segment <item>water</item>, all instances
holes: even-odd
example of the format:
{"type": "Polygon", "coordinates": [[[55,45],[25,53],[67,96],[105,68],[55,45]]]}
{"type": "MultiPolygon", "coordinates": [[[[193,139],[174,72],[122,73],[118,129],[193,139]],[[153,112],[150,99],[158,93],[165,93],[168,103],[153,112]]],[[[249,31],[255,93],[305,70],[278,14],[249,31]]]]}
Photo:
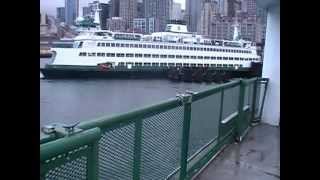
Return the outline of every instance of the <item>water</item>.
{"type": "MultiPolygon", "coordinates": [[[[183,92],[186,90],[198,91],[203,89],[207,89],[209,85],[204,83],[193,83],[175,82],[165,79],[125,79],[97,79],[75,80],[48,80],[40,79],[40,127],[47,124],[58,123],[63,123],[68,124],[80,121],[85,121],[102,116],[118,114],[159,102],[176,96],[176,92],[183,92]]],[[[48,59],[40,59],[40,66],[43,67],[48,61],[48,59]]]]}

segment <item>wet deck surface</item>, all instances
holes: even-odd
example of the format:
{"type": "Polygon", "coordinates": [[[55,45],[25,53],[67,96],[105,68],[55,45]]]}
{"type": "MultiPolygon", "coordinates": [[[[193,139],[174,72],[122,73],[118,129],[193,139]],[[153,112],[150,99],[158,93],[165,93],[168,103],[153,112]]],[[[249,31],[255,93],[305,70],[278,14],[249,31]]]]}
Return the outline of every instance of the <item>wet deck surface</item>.
{"type": "Polygon", "coordinates": [[[265,124],[260,124],[250,130],[247,136],[246,136],[241,144],[231,144],[214,160],[194,179],[198,180],[267,180],[276,180],[280,179],[280,130],[278,127],[272,126],[265,124]]]}

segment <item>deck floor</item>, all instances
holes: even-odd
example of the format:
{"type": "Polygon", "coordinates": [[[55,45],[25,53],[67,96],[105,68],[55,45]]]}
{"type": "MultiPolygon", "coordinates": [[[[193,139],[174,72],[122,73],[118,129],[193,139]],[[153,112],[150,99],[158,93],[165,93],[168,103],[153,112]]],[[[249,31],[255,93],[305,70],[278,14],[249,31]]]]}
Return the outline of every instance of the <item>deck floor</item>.
{"type": "Polygon", "coordinates": [[[280,179],[280,131],[279,127],[272,126],[265,124],[260,124],[249,131],[248,135],[244,138],[242,143],[239,144],[235,143],[230,145],[207,166],[195,179],[198,180],[275,180],[280,179]]]}

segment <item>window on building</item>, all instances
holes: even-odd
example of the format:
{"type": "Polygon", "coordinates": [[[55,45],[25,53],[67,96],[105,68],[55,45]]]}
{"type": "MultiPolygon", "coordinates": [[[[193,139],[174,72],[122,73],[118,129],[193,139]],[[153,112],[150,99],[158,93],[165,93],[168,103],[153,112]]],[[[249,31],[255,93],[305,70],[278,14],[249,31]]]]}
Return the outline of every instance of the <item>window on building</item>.
{"type": "Polygon", "coordinates": [[[137,58],[144,56],[141,54],[135,54],[135,57],[139,57],[137,58]]]}
{"type": "Polygon", "coordinates": [[[96,53],[88,53],[88,56],[96,56],[96,53]]]}
{"type": "Polygon", "coordinates": [[[156,45],[156,49],[159,49],[159,45],[156,45]]]}
{"type": "Polygon", "coordinates": [[[119,57],[124,57],[124,53],[117,53],[116,56],[119,57]]]}
{"type": "Polygon", "coordinates": [[[147,48],[151,48],[151,45],[147,45],[147,48]]]}
{"type": "Polygon", "coordinates": [[[110,43],[106,43],[106,47],[110,47],[110,43]]]}
{"type": "Polygon", "coordinates": [[[163,45],[160,45],[160,49],[163,49],[163,45]]]}
{"type": "Polygon", "coordinates": [[[223,60],[228,60],[228,57],[223,57],[223,60]]]}
{"type": "Polygon", "coordinates": [[[183,46],[183,50],[186,50],[186,48],[187,47],[183,46]]]}
{"type": "Polygon", "coordinates": [[[171,49],[171,46],[168,46],[168,49],[171,49]]]}
{"type": "Polygon", "coordinates": [[[198,56],[198,59],[203,59],[203,56],[198,56]]]}
{"type": "Polygon", "coordinates": [[[204,56],[204,59],[210,59],[210,56],[204,56]]]}
{"type": "Polygon", "coordinates": [[[216,60],[216,58],[217,57],[213,56],[212,55],[211,60],[216,60]]]}
{"type": "Polygon", "coordinates": [[[98,44],[97,42],[97,46],[100,47],[101,45],[100,41],[98,44]]]}
{"type": "Polygon", "coordinates": [[[151,56],[151,54],[144,54],[145,59],[146,58],[150,58],[151,56]]]}
{"type": "Polygon", "coordinates": [[[126,57],[134,57],[134,54],[133,53],[130,53],[126,54],[126,57]]]}
{"type": "Polygon", "coordinates": [[[177,60],[178,59],[181,59],[182,57],[182,55],[176,55],[177,60]]]}
{"type": "Polygon", "coordinates": [[[138,47],[141,48],[142,48],[142,44],[139,44],[138,47]]]}
{"type": "Polygon", "coordinates": [[[159,58],[159,55],[158,54],[154,54],[153,53],[152,58],[159,58]]]}
{"type": "Polygon", "coordinates": [[[116,43],[116,47],[120,47],[120,44],[118,43],[116,43]]]}
{"type": "Polygon", "coordinates": [[[189,59],[189,56],[185,55],[184,54],[183,59],[189,59]]]}
{"type": "Polygon", "coordinates": [[[175,55],[168,55],[168,58],[175,58],[175,55]]]}
{"type": "Polygon", "coordinates": [[[196,59],[198,57],[195,56],[191,56],[191,59],[196,59]]]}
{"type": "Polygon", "coordinates": [[[121,47],[125,47],[125,44],[121,44],[121,47]]]}
{"type": "Polygon", "coordinates": [[[164,49],[168,49],[168,46],[164,45],[164,49]]]}
{"type": "Polygon", "coordinates": [[[233,57],[229,57],[229,60],[233,60],[233,57]]]}
{"type": "Polygon", "coordinates": [[[111,43],[111,47],[115,47],[115,43],[111,43]]]}
{"type": "Polygon", "coordinates": [[[125,44],[125,48],[126,46],[128,49],[129,45],[130,44],[125,44]]]}
{"type": "Polygon", "coordinates": [[[79,56],[86,56],[88,54],[85,52],[81,52],[80,51],[79,56]]]}
{"type": "Polygon", "coordinates": [[[134,44],[134,47],[137,48],[138,48],[138,44],[134,44]]]}
{"type": "Polygon", "coordinates": [[[182,46],[179,46],[179,50],[182,50],[182,46]]]}
{"type": "Polygon", "coordinates": [[[152,44],[152,48],[155,48],[157,46],[153,45],[152,44]]]}

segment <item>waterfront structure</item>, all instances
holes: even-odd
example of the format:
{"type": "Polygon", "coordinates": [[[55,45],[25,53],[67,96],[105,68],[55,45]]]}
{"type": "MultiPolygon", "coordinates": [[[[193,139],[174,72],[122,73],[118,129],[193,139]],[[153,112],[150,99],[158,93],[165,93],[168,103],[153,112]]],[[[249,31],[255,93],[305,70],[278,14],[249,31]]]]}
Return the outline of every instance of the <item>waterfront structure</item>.
{"type": "Polygon", "coordinates": [[[136,16],[137,18],[137,0],[120,0],[119,7],[119,17],[123,18],[123,19],[125,22],[125,29],[128,30],[133,28],[133,20],[136,16]]]}
{"type": "Polygon", "coordinates": [[[167,22],[170,20],[170,11],[172,6],[173,0],[144,0],[144,6],[145,10],[144,10],[146,19],[147,18],[154,18],[155,20],[155,32],[160,32],[165,30],[167,22]]]}
{"type": "Polygon", "coordinates": [[[65,0],[65,18],[66,24],[70,25],[74,25],[75,23],[76,18],[79,16],[79,0],[65,0]]]}
{"type": "Polygon", "coordinates": [[[120,17],[110,17],[112,18],[108,18],[107,21],[107,29],[111,31],[124,32],[126,29],[126,23],[124,19],[120,17]]]}
{"type": "Polygon", "coordinates": [[[57,9],[56,18],[57,18],[59,22],[65,22],[65,8],[63,7],[58,7],[57,9]]]}
{"type": "Polygon", "coordinates": [[[146,34],[149,34],[154,32],[155,21],[154,18],[134,18],[133,21],[133,27],[135,32],[146,34]]]}

